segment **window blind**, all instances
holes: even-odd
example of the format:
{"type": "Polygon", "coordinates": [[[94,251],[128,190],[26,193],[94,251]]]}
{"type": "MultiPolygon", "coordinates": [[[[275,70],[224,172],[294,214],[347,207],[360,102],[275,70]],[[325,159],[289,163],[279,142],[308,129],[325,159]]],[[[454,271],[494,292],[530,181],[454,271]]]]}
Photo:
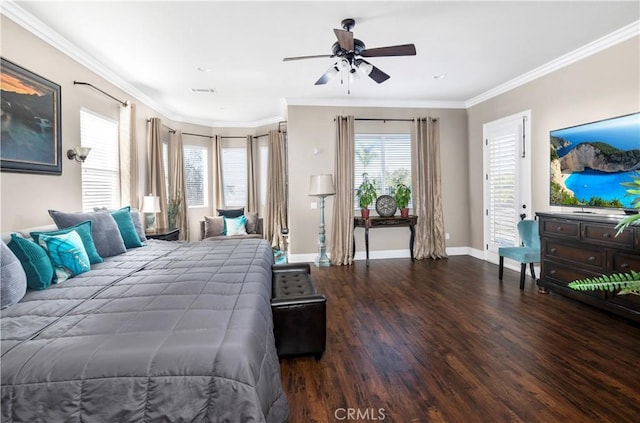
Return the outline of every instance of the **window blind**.
{"type": "Polygon", "coordinates": [[[80,109],[80,126],[81,146],[92,148],[82,167],[82,208],[84,212],[92,211],[96,207],[120,208],[120,191],[119,144],[118,135],[118,123],[86,109],[80,109]]]}
{"type": "Polygon", "coordinates": [[[222,160],[224,203],[224,207],[238,207],[247,205],[247,168],[246,147],[222,147],[222,160]]]}
{"type": "Polygon", "coordinates": [[[489,219],[490,243],[499,246],[515,246],[517,238],[516,229],[517,201],[515,194],[517,187],[517,141],[514,134],[510,134],[490,139],[488,144],[489,152],[488,180],[489,196],[489,219]]]}
{"type": "MultiPolygon", "coordinates": [[[[406,133],[399,134],[355,134],[354,186],[357,193],[357,188],[363,181],[363,173],[367,173],[369,179],[374,181],[379,195],[391,195],[394,186],[400,182],[411,187],[411,143],[410,134],[406,133]]],[[[358,202],[354,192],[354,207],[359,208],[358,202]]],[[[409,207],[413,207],[410,202],[409,207]]]]}
{"type": "Polygon", "coordinates": [[[184,145],[184,168],[186,184],[186,199],[189,207],[204,207],[208,206],[208,194],[207,149],[206,147],[198,146],[184,145]]]}

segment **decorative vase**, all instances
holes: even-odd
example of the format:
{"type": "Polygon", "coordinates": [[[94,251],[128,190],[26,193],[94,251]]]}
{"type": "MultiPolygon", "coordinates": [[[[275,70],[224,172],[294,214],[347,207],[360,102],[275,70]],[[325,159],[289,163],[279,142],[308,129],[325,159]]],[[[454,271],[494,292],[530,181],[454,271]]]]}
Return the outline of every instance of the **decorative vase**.
{"type": "Polygon", "coordinates": [[[369,218],[370,210],[368,209],[361,209],[361,217],[365,219],[367,219],[369,218]]]}
{"type": "Polygon", "coordinates": [[[409,215],[409,208],[401,208],[400,211],[400,216],[403,218],[407,218],[409,215]]]}
{"type": "Polygon", "coordinates": [[[176,216],[174,215],[169,215],[168,217],[168,221],[169,229],[175,229],[176,227],[176,216]]]}

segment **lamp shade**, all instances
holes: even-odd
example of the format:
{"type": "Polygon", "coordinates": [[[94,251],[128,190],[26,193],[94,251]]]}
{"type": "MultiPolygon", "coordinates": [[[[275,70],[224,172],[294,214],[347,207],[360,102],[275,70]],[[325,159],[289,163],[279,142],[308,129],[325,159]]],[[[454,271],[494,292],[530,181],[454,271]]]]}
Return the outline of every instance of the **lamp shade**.
{"type": "Polygon", "coordinates": [[[143,201],[142,212],[145,213],[158,213],[161,211],[160,206],[160,200],[158,196],[149,195],[144,197],[143,201]]]}
{"type": "Polygon", "coordinates": [[[319,175],[312,175],[310,181],[310,187],[309,196],[327,196],[335,194],[335,187],[333,183],[332,175],[328,174],[323,174],[319,175]]]}

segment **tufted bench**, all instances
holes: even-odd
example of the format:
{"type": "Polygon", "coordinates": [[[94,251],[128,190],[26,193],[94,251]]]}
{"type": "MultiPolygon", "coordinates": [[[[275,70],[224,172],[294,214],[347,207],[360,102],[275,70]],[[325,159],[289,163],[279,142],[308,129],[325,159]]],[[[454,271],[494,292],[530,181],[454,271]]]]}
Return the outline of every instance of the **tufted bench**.
{"type": "Polygon", "coordinates": [[[326,296],[317,293],[310,275],[310,266],[306,264],[281,264],[272,266],[272,294],[271,305],[274,323],[274,332],[277,350],[279,357],[297,355],[312,354],[319,361],[325,349],[326,337],[326,296]]]}

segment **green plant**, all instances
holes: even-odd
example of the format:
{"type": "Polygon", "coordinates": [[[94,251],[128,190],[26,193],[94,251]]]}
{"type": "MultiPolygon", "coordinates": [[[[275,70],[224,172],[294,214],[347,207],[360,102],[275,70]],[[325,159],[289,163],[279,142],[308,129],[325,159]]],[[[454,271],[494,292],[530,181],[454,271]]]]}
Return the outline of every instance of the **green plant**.
{"type": "Polygon", "coordinates": [[[167,206],[167,210],[168,218],[170,226],[175,226],[176,218],[180,211],[180,207],[182,200],[180,192],[178,192],[176,198],[169,198],[167,206]]]}
{"type": "MultiPolygon", "coordinates": [[[[635,197],[632,201],[632,203],[636,209],[640,209],[640,173],[638,173],[633,177],[631,182],[622,183],[622,185],[628,187],[627,192],[628,195],[634,195],[635,197]]],[[[616,235],[620,234],[626,228],[631,225],[636,225],[640,224],[640,212],[626,217],[621,220],[616,227],[618,231],[616,235]]]]}
{"type": "Polygon", "coordinates": [[[398,183],[394,188],[392,194],[396,202],[398,208],[402,209],[407,207],[410,201],[411,197],[411,189],[406,185],[402,183],[398,183]]]}
{"type": "Polygon", "coordinates": [[[585,291],[600,290],[614,292],[612,291],[620,290],[617,295],[622,295],[631,294],[640,295],[640,273],[633,271],[626,273],[618,273],[610,275],[604,275],[596,277],[573,281],[568,284],[570,289],[585,291]]]}
{"type": "Polygon", "coordinates": [[[375,181],[370,181],[366,172],[362,174],[363,180],[357,191],[357,195],[359,199],[359,204],[361,209],[366,209],[375,201],[377,197],[377,193],[375,185],[375,181]]]}

